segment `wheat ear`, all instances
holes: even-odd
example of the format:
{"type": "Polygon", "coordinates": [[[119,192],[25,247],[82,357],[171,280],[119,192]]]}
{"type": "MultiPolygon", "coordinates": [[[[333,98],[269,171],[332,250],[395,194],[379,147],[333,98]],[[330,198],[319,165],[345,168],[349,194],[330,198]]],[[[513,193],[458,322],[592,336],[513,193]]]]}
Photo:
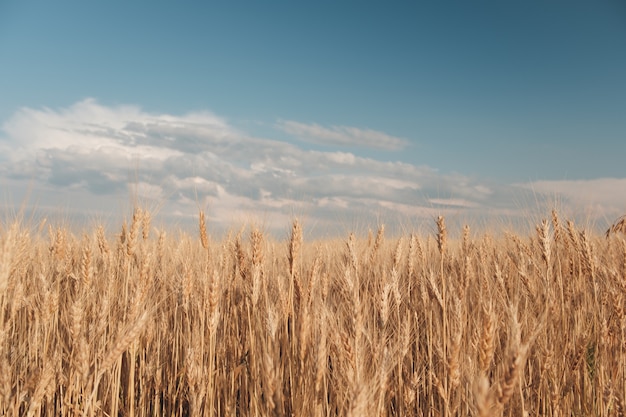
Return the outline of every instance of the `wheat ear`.
{"type": "Polygon", "coordinates": [[[120,356],[137,337],[143,329],[149,316],[148,311],[144,311],[134,323],[123,333],[110,351],[103,358],[100,369],[100,375],[101,375],[111,368],[114,363],[118,360],[120,356]]]}
{"type": "Polygon", "coordinates": [[[136,240],[142,220],[142,210],[138,207],[134,210],[130,229],[127,242],[126,252],[129,257],[132,257],[134,253],[136,240]]]}
{"type": "Polygon", "coordinates": [[[201,243],[204,249],[208,249],[208,238],[206,228],[205,213],[201,210],[199,214],[199,228],[201,243]]]}
{"type": "Polygon", "coordinates": [[[384,240],[385,226],[384,224],[381,224],[378,230],[372,251],[371,250],[369,261],[370,265],[373,265],[374,261],[379,250],[384,240]]]}
{"type": "Polygon", "coordinates": [[[607,230],[605,234],[607,238],[613,233],[619,233],[626,234],[626,215],[623,215],[614,222],[607,230]]]}
{"type": "Polygon", "coordinates": [[[302,235],[302,227],[297,218],[293,222],[291,235],[289,245],[289,258],[290,274],[294,279],[299,273],[298,268],[298,264],[300,259],[301,253],[301,247],[303,238],[302,235]]]}
{"type": "Polygon", "coordinates": [[[41,404],[49,385],[53,380],[55,375],[54,368],[50,362],[45,367],[41,375],[40,379],[34,392],[30,403],[28,408],[27,417],[34,417],[40,410],[41,404]]]}

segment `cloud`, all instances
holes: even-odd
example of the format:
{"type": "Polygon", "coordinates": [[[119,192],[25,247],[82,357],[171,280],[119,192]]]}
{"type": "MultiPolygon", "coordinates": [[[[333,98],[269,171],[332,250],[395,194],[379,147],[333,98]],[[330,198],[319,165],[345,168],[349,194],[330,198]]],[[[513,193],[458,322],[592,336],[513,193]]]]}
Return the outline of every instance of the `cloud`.
{"type": "Polygon", "coordinates": [[[355,127],[339,126],[324,127],[317,124],[307,124],[294,121],[284,120],[280,120],[276,123],[275,127],[301,140],[317,144],[339,146],[354,146],[387,150],[393,151],[405,148],[408,144],[407,140],[391,136],[383,132],[367,129],[360,129],[355,127]]]}
{"type": "Polygon", "coordinates": [[[584,211],[593,212],[595,216],[601,217],[605,217],[609,219],[622,215],[626,213],[626,178],[598,178],[600,179],[579,180],[537,181],[519,185],[536,193],[548,196],[555,200],[561,200],[566,204],[584,211]]]}
{"type": "MultiPolygon", "coordinates": [[[[160,208],[160,215],[182,222],[195,221],[199,207],[206,208],[212,227],[227,228],[237,222],[258,220],[271,231],[283,231],[293,215],[302,216],[315,227],[318,234],[335,234],[358,223],[370,225],[382,220],[392,229],[392,223],[408,224],[440,214],[476,216],[521,213],[515,203],[521,193],[562,193],[571,203],[578,203],[578,190],[596,194],[596,201],[614,208],[624,201],[614,190],[626,188],[624,181],[577,184],[558,182],[506,185],[457,174],[443,174],[430,167],[363,157],[354,152],[326,152],[307,149],[285,141],[260,138],[236,128],[225,119],[207,111],[178,115],[148,113],[136,106],[104,106],[91,98],[60,109],[21,109],[3,123],[0,135],[0,182],[20,197],[28,187],[39,209],[48,209],[62,203],[72,216],[117,211],[130,196],[160,208]]],[[[320,128],[315,126],[281,122],[283,126],[298,126],[334,134],[346,143],[374,144],[391,148],[400,146],[403,141],[380,133],[352,128],[320,128]]]]}
{"type": "Polygon", "coordinates": [[[478,206],[478,204],[474,202],[463,199],[455,199],[451,198],[447,199],[437,198],[432,198],[428,201],[435,206],[440,206],[444,207],[448,206],[453,207],[469,208],[478,206]]]}

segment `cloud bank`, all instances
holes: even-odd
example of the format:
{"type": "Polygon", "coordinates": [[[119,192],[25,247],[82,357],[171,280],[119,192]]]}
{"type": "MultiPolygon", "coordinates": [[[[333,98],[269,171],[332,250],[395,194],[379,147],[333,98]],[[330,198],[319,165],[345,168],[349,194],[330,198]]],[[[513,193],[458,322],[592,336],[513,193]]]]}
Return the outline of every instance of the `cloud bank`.
{"type": "MultiPolygon", "coordinates": [[[[594,183],[552,182],[506,185],[455,174],[443,174],[430,167],[362,157],[351,152],[306,150],[298,145],[298,141],[282,141],[260,138],[240,130],[223,118],[206,111],[177,116],[147,112],[136,106],[105,106],[91,98],[62,109],[21,109],[2,125],[0,140],[0,183],[15,190],[31,187],[38,206],[44,210],[62,202],[70,217],[74,213],[94,213],[118,210],[129,191],[146,204],[160,207],[160,216],[194,222],[199,207],[207,210],[212,225],[224,228],[248,221],[257,221],[270,230],[285,231],[292,216],[302,217],[319,234],[338,234],[363,225],[374,227],[377,221],[411,227],[438,214],[478,216],[487,215],[510,216],[520,212],[520,191],[549,196],[557,192],[573,204],[590,204],[603,207],[605,215],[616,215],[626,208],[625,193],[611,193],[611,189],[626,187],[626,180],[598,180],[594,183]],[[580,187],[594,191],[592,202],[577,200],[580,187]]],[[[406,145],[403,140],[379,132],[341,127],[328,128],[280,120],[276,128],[296,136],[306,136],[325,143],[344,146],[354,144],[385,149],[397,149],[406,145]]]]}
{"type": "Polygon", "coordinates": [[[401,150],[409,144],[406,140],[388,135],[382,132],[369,129],[361,129],[353,127],[341,126],[332,126],[327,128],[316,124],[306,124],[294,121],[282,120],[276,123],[277,128],[294,136],[301,140],[317,144],[356,147],[364,147],[385,150],[401,150]]]}

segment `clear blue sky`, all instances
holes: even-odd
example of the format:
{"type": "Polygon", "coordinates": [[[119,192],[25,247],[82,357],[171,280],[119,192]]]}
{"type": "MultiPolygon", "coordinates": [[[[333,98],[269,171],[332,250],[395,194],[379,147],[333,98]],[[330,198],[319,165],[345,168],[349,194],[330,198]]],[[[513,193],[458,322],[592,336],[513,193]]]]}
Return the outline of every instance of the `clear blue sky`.
{"type": "MultiPolygon", "coordinates": [[[[24,125],[46,138],[44,113],[58,116],[55,132],[74,132],[68,125],[94,126],[99,123],[84,114],[111,111],[126,122],[106,129],[123,129],[132,121],[124,109],[132,106],[135,118],[175,119],[201,113],[219,119],[242,147],[256,147],[273,169],[291,171],[280,189],[271,189],[271,199],[313,199],[315,208],[325,196],[322,185],[317,192],[297,191],[299,181],[310,183],[317,176],[361,178],[368,169],[338,164],[331,168],[282,166],[285,156],[265,151],[273,140],[293,146],[302,158],[314,151],[326,156],[339,152],[383,165],[373,170],[380,178],[420,182],[419,177],[385,169],[384,163],[429,171],[429,180],[420,185],[420,200],[388,195],[389,202],[413,205],[435,198],[471,199],[448,184],[463,181],[493,189],[532,182],[549,194],[577,188],[571,182],[626,179],[626,3],[619,1],[553,1],[307,2],[170,2],[0,1],[0,122],[5,125],[0,137],[12,156],[5,156],[4,177],[15,180],[27,161],[33,165],[28,175],[47,187],[95,190],[91,181],[54,183],[55,171],[35,158],[44,150],[53,161],[52,149],[68,155],[67,145],[27,142],[24,125]],[[380,137],[363,132],[382,134],[392,145],[371,145],[380,137]]],[[[259,178],[259,158],[235,153],[234,148],[207,144],[203,150],[259,178]]],[[[258,190],[243,190],[233,178],[220,179],[196,167],[198,175],[234,196],[260,201],[258,190]]],[[[104,161],[96,142],[88,149],[93,158],[104,161]]],[[[612,204],[613,210],[626,201],[597,201],[589,204],[612,204]]],[[[496,200],[480,200],[480,207],[498,207],[496,200]]],[[[167,173],[151,173],[161,187],[167,173]]],[[[144,144],[157,148],[155,132],[144,144]]],[[[63,176],[82,173],[80,164],[63,176]]],[[[625,183],[618,181],[618,192],[626,195],[625,183]]],[[[117,143],[138,150],[136,142],[117,143]]],[[[258,189],[272,188],[259,179],[258,189]]],[[[182,144],[168,147],[180,152],[182,144]]],[[[172,140],[185,141],[174,133],[172,140]]],[[[403,193],[412,187],[397,187],[403,193]]]]}

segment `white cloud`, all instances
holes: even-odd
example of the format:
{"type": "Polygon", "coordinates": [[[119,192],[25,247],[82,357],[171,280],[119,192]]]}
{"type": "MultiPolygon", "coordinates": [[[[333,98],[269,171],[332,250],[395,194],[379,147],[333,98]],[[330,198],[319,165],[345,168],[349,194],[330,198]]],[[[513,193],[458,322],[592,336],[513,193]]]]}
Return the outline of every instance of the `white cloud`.
{"type": "Polygon", "coordinates": [[[626,213],[626,178],[598,178],[600,179],[578,180],[537,181],[521,185],[524,187],[537,193],[543,194],[556,200],[565,200],[570,206],[574,206],[581,210],[592,212],[597,216],[603,216],[609,218],[615,217],[626,213]]]}
{"type": "Polygon", "coordinates": [[[465,208],[472,208],[480,206],[475,202],[469,201],[464,199],[452,198],[442,199],[444,198],[432,198],[428,200],[428,201],[435,206],[445,206],[465,208]]]}
{"type": "MultiPolygon", "coordinates": [[[[136,106],[105,106],[89,98],[64,109],[21,109],[3,124],[0,136],[0,182],[21,197],[29,186],[36,206],[43,210],[63,203],[75,215],[118,210],[132,196],[161,208],[159,215],[194,220],[199,206],[206,208],[212,224],[226,229],[232,222],[253,221],[282,232],[292,215],[302,215],[318,227],[318,233],[343,231],[337,225],[354,224],[356,217],[363,223],[376,223],[383,216],[408,222],[442,213],[466,213],[474,217],[483,213],[521,213],[516,204],[520,192],[527,192],[529,184],[507,185],[481,181],[458,174],[450,175],[439,173],[430,167],[363,157],[351,152],[326,152],[307,150],[287,142],[255,137],[232,126],[224,119],[209,112],[197,112],[179,116],[149,113],[136,106]]],[[[556,182],[539,182],[532,184],[534,191],[544,193],[560,193],[573,203],[579,203],[581,193],[594,196],[596,204],[605,204],[613,210],[626,207],[625,194],[626,180],[600,180],[586,183],[556,182]]],[[[359,141],[370,146],[402,147],[403,141],[380,133],[350,128],[325,128],[282,122],[283,126],[319,132],[329,140],[359,141]]]]}
{"type": "Polygon", "coordinates": [[[388,209],[393,212],[397,212],[402,214],[410,218],[419,218],[428,217],[433,218],[439,215],[445,215],[446,211],[440,209],[429,207],[419,206],[415,206],[399,203],[387,201],[372,202],[381,206],[388,209]]]}
{"type": "Polygon", "coordinates": [[[400,150],[407,146],[408,142],[404,139],[395,137],[382,132],[369,129],[360,129],[355,127],[339,126],[324,127],[317,124],[307,124],[294,121],[284,120],[280,120],[275,125],[277,128],[296,137],[301,140],[326,145],[349,146],[355,146],[388,150],[400,150]]]}

